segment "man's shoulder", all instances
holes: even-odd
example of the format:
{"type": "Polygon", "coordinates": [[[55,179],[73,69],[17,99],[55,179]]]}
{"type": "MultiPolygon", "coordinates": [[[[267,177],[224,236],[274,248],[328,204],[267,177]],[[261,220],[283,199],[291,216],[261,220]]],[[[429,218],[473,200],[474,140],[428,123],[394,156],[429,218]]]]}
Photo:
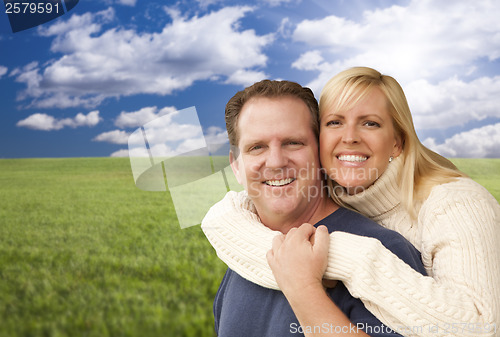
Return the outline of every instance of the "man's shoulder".
{"type": "Polygon", "coordinates": [[[291,336],[290,327],[299,324],[284,294],[280,291],[262,287],[245,279],[231,269],[228,269],[214,301],[214,314],[216,331],[219,336],[254,336],[258,337],[273,336],[291,336]]]}

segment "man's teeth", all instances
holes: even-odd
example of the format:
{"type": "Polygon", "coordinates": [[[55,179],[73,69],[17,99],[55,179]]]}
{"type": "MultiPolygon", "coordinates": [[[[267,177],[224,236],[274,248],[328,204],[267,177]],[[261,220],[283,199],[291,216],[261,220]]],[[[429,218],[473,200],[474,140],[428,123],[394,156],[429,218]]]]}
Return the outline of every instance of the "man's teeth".
{"type": "Polygon", "coordinates": [[[269,180],[265,181],[266,184],[272,186],[283,186],[289,184],[295,180],[296,179],[290,178],[286,179],[278,180],[269,180]]]}
{"type": "Polygon", "coordinates": [[[337,158],[342,161],[357,162],[363,162],[367,160],[368,158],[364,156],[354,155],[341,155],[337,158]]]}

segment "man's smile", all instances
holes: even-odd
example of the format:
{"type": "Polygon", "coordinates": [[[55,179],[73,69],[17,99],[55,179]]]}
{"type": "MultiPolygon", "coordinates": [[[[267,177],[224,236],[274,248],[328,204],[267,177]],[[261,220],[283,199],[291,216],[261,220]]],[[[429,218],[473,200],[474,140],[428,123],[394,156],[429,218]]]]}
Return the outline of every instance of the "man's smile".
{"type": "Polygon", "coordinates": [[[265,184],[269,186],[279,187],[288,185],[292,183],[292,182],[296,180],[295,178],[286,178],[288,179],[274,180],[268,180],[264,181],[265,184]]]}

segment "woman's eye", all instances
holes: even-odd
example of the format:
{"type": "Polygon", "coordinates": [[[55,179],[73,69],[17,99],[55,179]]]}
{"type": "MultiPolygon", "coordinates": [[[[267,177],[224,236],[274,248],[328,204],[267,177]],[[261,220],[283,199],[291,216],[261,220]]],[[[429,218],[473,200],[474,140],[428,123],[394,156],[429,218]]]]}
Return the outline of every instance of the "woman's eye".
{"type": "Polygon", "coordinates": [[[366,121],[365,124],[366,126],[371,127],[380,127],[380,124],[376,122],[372,121],[366,121]]]}
{"type": "Polygon", "coordinates": [[[331,120],[333,121],[328,121],[326,124],[326,126],[336,126],[340,125],[340,121],[336,120],[331,120]]]}

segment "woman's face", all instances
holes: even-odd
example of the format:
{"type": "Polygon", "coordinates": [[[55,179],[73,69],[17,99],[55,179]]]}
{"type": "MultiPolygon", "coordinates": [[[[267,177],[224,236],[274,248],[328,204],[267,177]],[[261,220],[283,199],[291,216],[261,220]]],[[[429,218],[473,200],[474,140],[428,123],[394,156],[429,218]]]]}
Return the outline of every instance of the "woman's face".
{"type": "Polygon", "coordinates": [[[387,99],[379,88],[375,88],[350,110],[342,112],[332,111],[322,111],[320,122],[320,155],[321,163],[331,179],[347,189],[349,194],[355,194],[363,191],[372,184],[384,173],[389,163],[389,157],[398,157],[402,149],[400,136],[396,134],[388,107],[387,99]]]}

